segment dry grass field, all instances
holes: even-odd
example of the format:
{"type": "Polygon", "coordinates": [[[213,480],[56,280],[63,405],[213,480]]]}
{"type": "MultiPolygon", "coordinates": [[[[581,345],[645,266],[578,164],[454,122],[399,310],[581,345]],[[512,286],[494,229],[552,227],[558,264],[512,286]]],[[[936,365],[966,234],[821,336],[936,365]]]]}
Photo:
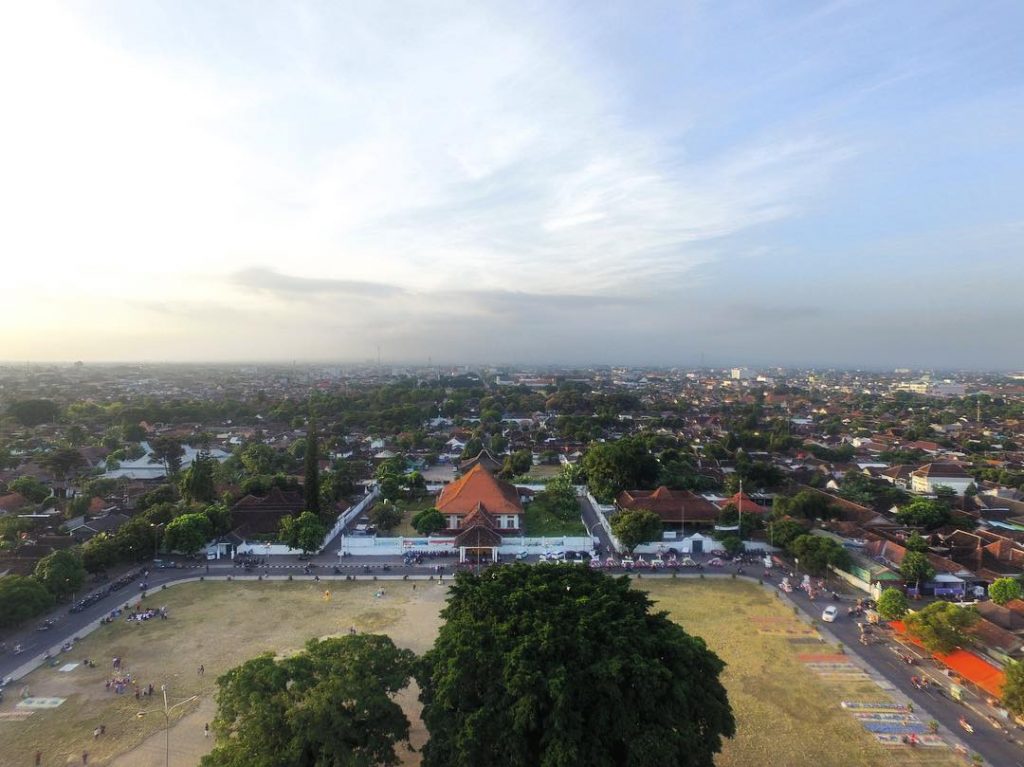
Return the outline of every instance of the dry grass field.
{"type": "MultiPolygon", "coordinates": [[[[39,669],[24,681],[33,696],[66,697],[61,707],[38,711],[23,721],[0,718],[0,767],[30,766],[36,749],[42,751],[46,767],[80,764],[82,751],[89,751],[89,764],[122,767],[157,767],[164,762],[164,718],[161,712],[137,718],[138,710],[160,708],[160,698],[136,700],[131,690],[120,696],[106,690],[103,682],[112,674],[111,659],[119,655],[140,684],[167,685],[172,703],[197,694],[199,700],[173,711],[170,738],[171,765],[194,767],[213,742],[203,737],[203,724],[213,719],[216,676],[264,650],[285,653],[299,649],[308,638],[346,633],[352,625],[361,631],[388,633],[400,645],[421,653],[433,642],[446,589],[433,582],[335,582],[200,582],[168,589],[146,602],[151,606],[167,605],[171,620],[105,626],[79,643],[69,661],[91,658],[98,663],[96,669],[77,668],[66,674],[52,668],[39,669]],[[94,741],[93,727],[106,725],[106,734],[94,741]],[[383,598],[373,596],[381,586],[387,591],[383,598]],[[330,601],[324,599],[324,588],[332,590],[330,601]]],[[[791,611],[752,584],[730,581],[643,581],[639,585],[690,632],[701,635],[729,665],[724,679],[738,720],[738,732],[717,762],[724,767],[869,767],[906,764],[955,765],[949,751],[889,750],[876,744],[839,705],[840,699],[882,700],[870,686],[841,688],[817,678],[796,657],[809,648],[784,636],[786,626],[800,627],[791,611]]],[[[413,746],[424,741],[414,688],[401,701],[414,724],[413,746]]],[[[15,710],[16,688],[0,708],[0,715],[15,710]]],[[[407,765],[419,764],[413,753],[404,755],[407,765]]]]}

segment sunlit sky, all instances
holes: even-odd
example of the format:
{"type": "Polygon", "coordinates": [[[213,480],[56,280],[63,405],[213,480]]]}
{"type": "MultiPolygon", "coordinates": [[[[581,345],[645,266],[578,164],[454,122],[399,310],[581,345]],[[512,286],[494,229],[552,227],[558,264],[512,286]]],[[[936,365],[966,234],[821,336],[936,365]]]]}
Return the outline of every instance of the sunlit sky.
{"type": "Polygon", "coordinates": [[[1020,368],[1024,363],[1024,3],[940,1],[562,2],[48,2],[0,4],[0,275],[0,360],[360,360],[381,354],[388,361],[710,364],[802,364],[1020,368]]]}

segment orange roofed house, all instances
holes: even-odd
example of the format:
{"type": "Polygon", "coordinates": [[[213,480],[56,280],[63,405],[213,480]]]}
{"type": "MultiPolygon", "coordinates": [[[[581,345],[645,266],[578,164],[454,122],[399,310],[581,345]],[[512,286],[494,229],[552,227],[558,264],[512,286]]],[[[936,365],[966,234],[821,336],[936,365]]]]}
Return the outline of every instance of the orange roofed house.
{"type": "Polygon", "coordinates": [[[503,534],[518,534],[522,531],[523,509],[518,492],[514,486],[497,478],[478,462],[463,476],[444,487],[437,499],[436,507],[446,519],[449,533],[466,530],[473,524],[479,524],[503,534]]]}

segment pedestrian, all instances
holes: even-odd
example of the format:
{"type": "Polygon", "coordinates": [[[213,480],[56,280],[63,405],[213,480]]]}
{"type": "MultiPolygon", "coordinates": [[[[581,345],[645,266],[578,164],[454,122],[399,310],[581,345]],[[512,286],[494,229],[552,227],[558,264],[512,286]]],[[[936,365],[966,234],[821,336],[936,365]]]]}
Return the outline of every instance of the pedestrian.
{"type": "Polygon", "coordinates": [[[37,750],[35,757],[35,766],[38,767],[42,764],[42,751],[37,750]]]}
{"type": "Polygon", "coordinates": [[[87,766],[88,762],[88,752],[83,751],[82,756],[82,764],[87,766]]]}
{"type": "Polygon", "coordinates": [[[99,738],[100,732],[99,727],[95,727],[97,728],[94,728],[93,733],[94,740],[99,738]]]}
{"type": "Polygon", "coordinates": [[[204,676],[205,672],[205,670],[204,665],[201,664],[198,669],[198,675],[203,676],[204,676]]]}
{"type": "Polygon", "coordinates": [[[210,728],[209,723],[204,724],[204,737],[208,737],[210,728]]]}
{"type": "Polygon", "coordinates": [[[105,731],[106,729],[104,724],[101,724],[99,730],[100,728],[100,734],[101,736],[105,735],[105,731]]]}

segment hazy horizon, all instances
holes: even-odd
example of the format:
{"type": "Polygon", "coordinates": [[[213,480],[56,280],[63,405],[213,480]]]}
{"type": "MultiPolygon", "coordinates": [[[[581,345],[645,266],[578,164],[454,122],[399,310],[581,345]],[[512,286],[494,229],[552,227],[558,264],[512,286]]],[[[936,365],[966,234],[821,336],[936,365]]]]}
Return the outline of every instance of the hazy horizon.
{"type": "Polygon", "coordinates": [[[0,241],[6,290],[0,322],[0,356],[16,363],[45,360],[206,362],[374,360],[381,346],[385,361],[576,365],[599,364],[1011,370],[1024,368],[1024,212],[1021,207],[1024,172],[1024,4],[1006,1],[974,6],[955,3],[805,2],[497,3],[215,3],[105,2],[87,5],[43,0],[0,7],[0,76],[8,106],[0,130],[0,241]]]}

